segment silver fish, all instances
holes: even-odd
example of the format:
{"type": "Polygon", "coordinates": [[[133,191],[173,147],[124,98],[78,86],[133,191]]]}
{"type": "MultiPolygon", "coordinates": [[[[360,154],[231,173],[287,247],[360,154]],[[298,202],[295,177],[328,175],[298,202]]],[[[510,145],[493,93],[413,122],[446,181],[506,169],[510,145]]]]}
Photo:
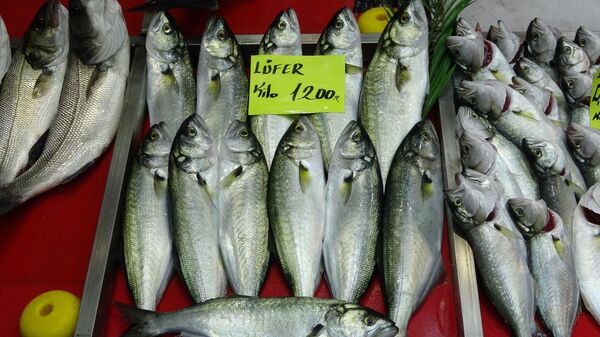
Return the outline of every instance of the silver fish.
{"type": "Polygon", "coordinates": [[[576,319],[578,315],[579,287],[575,271],[573,253],[570,240],[566,235],[562,220],[558,214],[547,207],[543,200],[537,201],[527,199],[509,199],[508,204],[512,215],[519,229],[528,242],[529,266],[533,277],[536,282],[535,295],[536,305],[546,326],[552,332],[552,336],[560,337],[570,337],[576,319]]]}
{"type": "Polygon", "coordinates": [[[600,182],[600,131],[575,123],[571,123],[567,131],[568,142],[572,155],[584,176],[587,186],[592,186],[599,182],[600,182]]]}
{"type": "Polygon", "coordinates": [[[573,123],[577,123],[587,127],[591,126],[590,125],[590,120],[589,113],[590,109],[589,105],[583,104],[578,104],[575,106],[571,107],[570,114],[570,122],[573,123]]]}
{"type": "Polygon", "coordinates": [[[569,181],[569,177],[565,175],[565,155],[556,146],[549,142],[530,137],[523,138],[523,151],[529,159],[538,176],[541,197],[545,201],[549,208],[558,213],[561,217],[565,225],[565,229],[570,239],[572,239],[572,220],[573,212],[577,204],[573,190],[568,187],[569,181]]]}
{"type": "Polygon", "coordinates": [[[482,36],[480,31],[478,31],[471,26],[465,19],[461,17],[457,20],[455,29],[456,31],[456,35],[458,36],[467,37],[473,39],[478,39],[483,40],[483,36],[482,36]]]}
{"type": "Polygon", "coordinates": [[[212,300],[182,310],[169,313],[156,313],[125,307],[120,309],[133,325],[122,337],[154,336],[170,332],[175,332],[191,336],[237,336],[241,333],[251,336],[278,337],[282,336],[291,337],[323,336],[338,337],[394,337],[399,330],[393,322],[379,314],[358,305],[331,299],[286,297],[261,298],[243,297],[230,297],[212,300]]]}
{"type": "Polygon", "coordinates": [[[556,79],[551,76],[538,64],[533,61],[526,58],[520,58],[516,63],[514,67],[515,71],[518,76],[539,87],[550,90],[557,101],[564,101],[564,94],[556,79]]]}
{"type": "Polygon", "coordinates": [[[36,160],[43,147],[43,138],[56,116],[64,79],[69,51],[68,20],[68,11],[58,1],[47,1],[38,11],[25,36],[23,47],[17,50],[4,79],[0,95],[0,150],[0,185],[5,185],[11,181],[30,164],[36,160]]]}
{"type": "Polygon", "coordinates": [[[590,60],[584,50],[574,42],[570,41],[566,37],[562,37],[557,41],[556,54],[556,61],[559,72],[561,73],[567,70],[578,72],[586,72],[591,66],[590,60]]]}
{"type": "Polygon", "coordinates": [[[450,36],[447,40],[446,45],[448,50],[458,66],[467,76],[467,78],[474,80],[481,80],[496,79],[494,75],[488,66],[490,62],[489,54],[486,58],[485,43],[483,39],[477,38],[458,36],[450,36]]]}
{"type": "Polygon", "coordinates": [[[168,201],[168,172],[170,147],[172,139],[165,124],[161,123],[151,127],[140,148],[134,162],[126,193],[125,214],[123,225],[123,240],[126,274],[136,307],[147,310],[155,310],[162,297],[171,276],[173,267],[173,249],[169,219],[168,201]]]}
{"type": "Polygon", "coordinates": [[[567,128],[569,121],[569,116],[567,103],[563,96],[559,101],[553,94],[552,91],[546,88],[539,87],[519,77],[513,77],[510,87],[516,90],[537,106],[549,119],[560,122],[559,124],[563,128],[567,128]]]}
{"type": "Polygon", "coordinates": [[[581,47],[585,51],[589,58],[592,64],[599,63],[600,59],[600,37],[595,34],[591,31],[583,26],[581,26],[577,31],[574,39],[575,43],[581,47]]]}
{"type": "Polygon", "coordinates": [[[516,34],[509,30],[502,20],[497,21],[498,26],[491,25],[488,31],[487,39],[494,43],[499,49],[508,61],[511,63],[519,57],[522,41],[516,34]]]}
{"type": "Polygon", "coordinates": [[[313,296],[320,281],[321,271],[322,244],[324,227],[325,177],[318,136],[308,117],[304,116],[296,120],[288,129],[281,140],[276,152],[269,174],[268,186],[269,222],[272,229],[280,262],[294,296],[313,296]]]}
{"type": "MultiPolygon", "coordinates": [[[[110,144],[116,132],[121,114],[129,68],[130,45],[127,38],[116,54],[106,62],[95,65],[86,65],[77,53],[81,46],[74,48],[76,52],[70,54],[56,118],[49,130],[45,146],[38,160],[26,171],[10,183],[0,188],[0,213],[5,212],[28,199],[61,184],[66,183],[87,169],[104,151],[110,144]]],[[[80,44],[85,45],[98,43],[110,37],[103,36],[104,28],[95,32],[94,22],[78,22],[86,19],[87,15],[74,15],[71,11],[70,24],[71,32],[75,21],[75,27],[86,27],[97,34],[90,34],[91,41],[71,38],[72,46],[80,44]]],[[[124,25],[124,19],[121,12],[111,13],[114,6],[119,6],[116,0],[106,0],[106,8],[112,16],[103,21],[107,24],[124,25]]],[[[87,1],[91,6],[83,11],[92,10],[96,5],[96,1],[87,1]]],[[[70,6],[78,6],[78,1],[72,1],[70,6]]],[[[92,11],[91,14],[100,15],[105,12],[97,13],[92,11]]],[[[108,31],[117,35],[112,29],[108,31]]]]}
{"type": "MultiPolygon", "coordinates": [[[[264,35],[259,46],[259,55],[302,55],[302,49],[301,34],[298,19],[294,10],[290,8],[286,11],[281,11],[275,18],[264,35]]],[[[250,121],[252,129],[263,149],[268,166],[270,167],[278,145],[282,137],[294,120],[295,116],[277,115],[255,115],[250,117],[250,121]]]]}
{"type": "Polygon", "coordinates": [[[217,163],[217,145],[214,141],[205,122],[195,113],[183,122],[175,138],[171,151],[169,169],[169,192],[173,230],[173,240],[178,257],[182,275],[191,296],[196,302],[200,302],[225,295],[227,281],[218,243],[218,217],[214,199],[218,182],[217,163]]]}
{"type": "Polygon", "coordinates": [[[411,129],[421,118],[424,100],[428,90],[428,21],[421,0],[411,0],[403,3],[386,27],[380,38],[377,50],[371,61],[363,82],[359,110],[359,119],[367,131],[374,145],[379,161],[384,185],[394,154],[403,139],[411,129]]]}
{"type": "Polygon", "coordinates": [[[260,145],[249,127],[244,123],[237,121],[233,121],[224,136],[219,157],[219,168],[220,182],[217,189],[217,208],[219,215],[219,243],[229,281],[235,293],[248,296],[258,296],[268,268],[269,257],[268,242],[267,186],[268,170],[265,158],[260,145]]]}
{"type": "Polygon", "coordinates": [[[197,75],[197,100],[196,113],[203,118],[216,141],[220,140],[231,122],[235,120],[246,121],[248,96],[248,83],[238,42],[223,17],[211,16],[208,21],[202,38],[197,75]]]}
{"type": "Polygon", "coordinates": [[[0,84],[2,83],[2,79],[7,71],[11,60],[11,54],[10,37],[8,33],[2,17],[0,15],[0,84]]]}
{"type": "Polygon", "coordinates": [[[548,26],[540,19],[536,17],[535,19],[531,21],[527,29],[525,41],[525,56],[536,62],[555,82],[559,79],[554,68],[550,64],[554,59],[555,52],[557,44],[557,39],[558,33],[548,26]]]}
{"type": "Polygon", "coordinates": [[[354,15],[349,8],[344,7],[336,13],[322,33],[317,44],[315,55],[344,55],[346,61],[344,113],[323,113],[311,115],[311,119],[316,128],[319,135],[325,170],[328,171],[336,142],[349,122],[357,119],[363,72],[363,63],[360,31],[354,15]]]}
{"type": "Polygon", "coordinates": [[[562,74],[561,83],[564,90],[565,96],[568,102],[576,106],[579,105],[576,103],[589,104],[589,101],[591,93],[593,80],[591,77],[586,74],[570,70],[565,70],[562,74]]]}
{"type": "Polygon", "coordinates": [[[467,169],[462,173],[457,173],[455,176],[456,188],[446,192],[446,198],[450,200],[460,197],[460,203],[447,203],[452,210],[453,215],[461,224],[463,230],[468,231],[485,222],[488,217],[494,210],[499,200],[502,198],[500,189],[494,180],[491,180],[486,176],[476,171],[467,169]]]}
{"type": "Polygon", "coordinates": [[[573,246],[575,258],[575,266],[576,272],[579,282],[581,296],[585,306],[600,325],[600,269],[597,267],[600,262],[600,247],[598,244],[598,240],[600,232],[600,184],[596,184],[590,188],[587,192],[581,199],[574,212],[573,219],[573,229],[574,235],[573,242],[573,246]]]}
{"type": "Polygon", "coordinates": [[[516,180],[524,196],[535,200],[539,199],[539,190],[536,176],[527,159],[518,147],[507,139],[495,129],[488,120],[478,114],[470,108],[462,105],[458,110],[457,118],[459,122],[458,125],[461,129],[458,134],[459,138],[462,134],[463,130],[467,130],[474,135],[484,139],[491,143],[505,163],[516,180]]]}
{"type": "Polygon", "coordinates": [[[441,254],[441,247],[443,224],[443,202],[440,151],[440,145],[431,121],[421,121],[416,124],[403,141],[395,155],[390,171],[383,215],[383,267],[385,288],[390,318],[396,323],[400,330],[399,336],[406,336],[408,323],[412,315],[426,297],[439,278],[443,269],[441,254]]]}
{"type": "Polygon", "coordinates": [[[325,198],[325,223],[323,247],[323,254],[327,278],[333,297],[337,299],[354,302],[358,301],[368,285],[374,270],[377,241],[383,203],[383,188],[377,158],[372,144],[365,130],[355,121],[351,121],[345,128],[336,145],[328,175],[325,198]]]}
{"type": "Polygon", "coordinates": [[[165,122],[171,134],[176,134],[183,120],[195,112],[196,106],[196,87],[194,75],[187,44],[182,34],[179,30],[175,22],[168,12],[157,12],[149,26],[146,42],[147,55],[146,59],[147,67],[147,103],[151,123],[165,122]]]}

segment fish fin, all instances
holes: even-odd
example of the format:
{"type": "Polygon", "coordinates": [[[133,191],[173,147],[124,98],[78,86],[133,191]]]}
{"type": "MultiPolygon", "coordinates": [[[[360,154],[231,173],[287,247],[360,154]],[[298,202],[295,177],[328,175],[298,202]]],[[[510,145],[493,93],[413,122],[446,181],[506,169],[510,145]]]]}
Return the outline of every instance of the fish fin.
{"type": "Polygon", "coordinates": [[[217,72],[215,74],[210,75],[210,80],[208,86],[208,91],[211,96],[216,100],[218,97],[220,93],[221,87],[221,83],[220,74],[221,73],[217,72]]]}
{"type": "Polygon", "coordinates": [[[307,166],[304,165],[302,161],[300,161],[299,164],[299,182],[302,192],[305,193],[308,188],[310,184],[311,180],[310,172],[307,166]]]}
{"type": "Polygon", "coordinates": [[[340,192],[342,196],[345,205],[347,203],[351,194],[352,190],[353,183],[354,177],[354,172],[350,171],[344,178],[342,183],[340,187],[340,192]]]}
{"type": "Polygon", "coordinates": [[[556,126],[560,127],[561,129],[565,129],[569,126],[568,123],[561,121],[557,120],[549,119],[551,123],[555,125],[556,126]]]}
{"type": "Polygon", "coordinates": [[[540,121],[534,116],[536,115],[532,112],[528,111],[519,111],[513,110],[514,113],[520,116],[531,120],[538,121],[540,121]]]}
{"type": "Polygon", "coordinates": [[[61,183],[61,184],[65,184],[73,180],[74,179],[89,168],[91,166],[95,163],[96,160],[95,159],[87,163],[78,170],[65,178],[61,183]]]}
{"type": "Polygon", "coordinates": [[[223,187],[227,187],[231,186],[236,179],[238,177],[243,173],[243,169],[242,166],[238,166],[233,170],[225,177],[221,180],[221,186],[223,187]]]}
{"type": "Polygon", "coordinates": [[[154,174],[154,188],[156,195],[157,195],[161,196],[166,194],[167,192],[167,181],[168,177],[167,172],[161,169],[157,169],[154,174]]]}
{"type": "Polygon", "coordinates": [[[494,228],[497,230],[506,237],[510,239],[515,239],[522,240],[522,236],[521,236],[510,229],[501,225],[497,223],[494,223],[494,228]]]}
{"type": "Polygon", "coordinates": [[[423,172],[421,185],[422,199],[424,200],[430,197],[434,192],[433,178],[430,171],[426,170],[423,172]]]}
{"type": "Polygon", "coordinates": [[[126,320],[132,323],[132,326],[120,337],[150,337],[158,335],[162,332],[156,327],[154,321],[160,315],[152,311],[145,310],[132,307],[119,303],[115,303],[118,309],[126,320]]]}
{"type": "Polygon", "coordinates": [[[410,74],[407,68],[400,62],[398,62],[396,72],[396,86],[399,91],[400,91],[404,84],[405,83],[410,79],[410,74]]]}
{"type": "Polygon", "coordinates": [[[107,76],[109,65],[104,63],[98,65],[95,67],[89,82],[88,87],[86,91],[86,97],[88,100],[91,96],[102,83],[107,76]]]}
{"type": "Polygon", "coordinates": [[[49,131],[46,131],[36,142],[32,147],[29,152],[28,157],[28,161],[27,165],[23,168],[23,172],[30,168],[40,156],[45,146],[49,131]]]}
{"type": "Polygon", "coordinates": [[[566,248],[563,242],[559,237],[552,235],[553,244],[555,249],[557,253],[561,259],[564,259],[565,255],[565,250],[566,248]]]}
{"type": "Polygon", "coordinates": [[[314,326],[312,330],[307,336],[308,337],[323,337],[327,336],[327,333],[325,328],[322,324],[318,324],[314,326]]]}
{"type": "Polygon", "coordinates": [[[345,66],[345,73],[348,74],[356,74],[361,73],[363,72],[363,68],[358,66],[346,63],[345,66]]]}
{"type": "Polygon", "coordinates": [[[32,98],[38,99],[46,95],[50,90],[52,86],[52,77],[54,76],[54,72],[47,70],[43,70],[38,77],[34,86],[32,94],[32,98]]]}
{"type": "Polygon", "coordinates": [[[575,195],[577,200],[580,200],[582,196],[586,193],[586,189],[585,189],[571,181],[568,177],[564,179],[565,184],[569,190],[571,190],[575,195]]]}

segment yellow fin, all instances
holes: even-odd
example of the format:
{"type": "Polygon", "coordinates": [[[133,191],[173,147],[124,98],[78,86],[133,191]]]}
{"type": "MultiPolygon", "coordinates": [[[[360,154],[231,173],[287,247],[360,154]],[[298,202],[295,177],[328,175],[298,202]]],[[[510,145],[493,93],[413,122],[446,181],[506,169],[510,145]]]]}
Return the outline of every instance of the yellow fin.
{"type": "Polygon", "coordinates": [[[301,189],[302,192],[305,193],[309,186],[311,182],[311,178],[309,169],[301,162],[299,164],[299,182],[301,189]]]}
{"type": "Polygon", "coordinates": [[[238,166],[225,177],[222,179],[221,184],[222,187],[229,187],[236,179],[238,177],[242,174],[242,167],[238,166]]]}
{"type": "Polygon", "coordinates": [[[352,172],[350,172],[350,174],[344,177],[343,181],[340,187],[340,191],[344,204],[346,204],[351,194],[353,181],[354,180],[354,176],[352,172]]]}

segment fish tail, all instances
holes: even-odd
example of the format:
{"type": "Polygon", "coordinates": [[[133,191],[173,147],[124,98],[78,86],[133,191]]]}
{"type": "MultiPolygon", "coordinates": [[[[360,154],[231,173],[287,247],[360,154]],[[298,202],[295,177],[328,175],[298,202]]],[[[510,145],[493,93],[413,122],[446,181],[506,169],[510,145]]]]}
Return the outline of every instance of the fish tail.
{"type": "Polygon", "coordinates": [[[158,316],[158,314],[152,311],[145,310],[132,307],[119,303],[115,303],[124,318],[132,324],[131,327],[120,337],[147,337],[158,336],[163,332],[155,325],[155,321],[158,316]]]}

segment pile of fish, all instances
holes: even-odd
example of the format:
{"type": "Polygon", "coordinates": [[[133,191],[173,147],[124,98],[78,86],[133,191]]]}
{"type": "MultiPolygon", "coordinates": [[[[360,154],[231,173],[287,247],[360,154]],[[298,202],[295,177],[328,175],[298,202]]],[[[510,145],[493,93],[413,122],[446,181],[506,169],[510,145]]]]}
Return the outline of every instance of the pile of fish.
{"type": "Polygon", "coordinates": [[[582,26],[572,42],[536,17],[530,24],[523,42],[500,21],[489,29],[487,39],[461,18],[457,23],[457,35],[447,39],[448,50],[459,66],[453,84],[461,105],[457,115],[457,129],[463,172],[456,176],[456,187],[446,192],[447,203],[471,245],[482,282],[501,316],[512,328],[516,336],[541,336],[534,319],[536,307],[547,329],[555,336],[570,336],[579,311],[580,292],[586,306],[599,323],[600,294],[598,268],[591,265],[600,257],[600,247],[597,243],[600,223],[599,161],[600,131],[589,128],[589,107],[593,77],[599,68],[600,38],[582,26]]]}
{"type": "MultiPolygon", "coordinates": [[[[441,248],[443,217],[443,194],[441,188],[440,144],[432,123],[421,119],[428,78],[428,22],[420,0],[407,0],[390,21],[364,77],[360,33],[353,13],[347,7],[336,12],[317,42],[316,55],[346,55],[345,113],[292,116],[247,116],[248,86],[239,45],[223,18],[211,17],[203,34],[195,82],[185,41],[172,18],[162,11],[154,16],[147,36],[148,102],[152,127],[144,139],[135,160],[127,190],[124,226],[125,269],[136,307],[154,311],[174,270],[179,270],[197,306],[160,317],[132,312],[134,324],[130,335],[156,325],[153,334],[170,331],[197,334],[211,327],[208,321],[228,320],[231,313],[243,329],[257,329],[255,335],[280,336],[280,331],[262,331],[268,327],[247,324],[243,315],[263,315],[290,336],[405,336],[409,320],[442,274],[441,248]],[[320,283],[323,266],[333,297],[344,302],[309,299],[258,299],[269,265],[270,249],[274,251],[294,296],[312,297],[320,283]],[[381,260],[390,315],[398,327],[354,305],[366,290],[374,272],[378,251],[383,252],[381,260]],[[228,282],[235,294],[255,297],[222,299],[228,282]],[[304,316],[293,329],[286,325],[296,310],[304,316]],[[191,322],[185,315],[197,317],[191,322]]],[[[302,55],[300,23],[293,9],[280,12],[265,33],[258,50],[261,55],[302,55]]],[[[226,323],[217,329],[240,329],[226,323]]]]}
{"type": "Polygon", "coordinates": [[[70,1],[69,11],[57,0],[48,0],[39,10],[24,36],[23,45],[16,50],[7,68],[10,57],[10,47],[4,24],[0,25],[0,76],[4,74],[0,94],[0,197],[0,213],[6,212],[23,202],[58,185],[71,180],[93,163],[111,143],[119,122],[129,67],[129,39],[120,6],[116,0],[70,1]]]}

